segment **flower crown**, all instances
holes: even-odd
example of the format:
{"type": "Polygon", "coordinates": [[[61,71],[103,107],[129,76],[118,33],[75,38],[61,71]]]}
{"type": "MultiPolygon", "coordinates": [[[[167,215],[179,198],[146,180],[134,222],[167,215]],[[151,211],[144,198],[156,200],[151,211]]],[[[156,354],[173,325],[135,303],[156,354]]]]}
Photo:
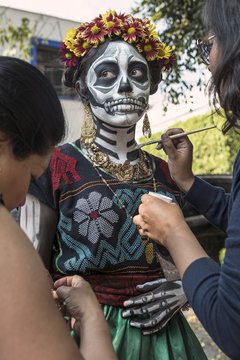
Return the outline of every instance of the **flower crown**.
{"type": "Polygon", "coordinates": [[[118,14],[114,11],[108,11],[106,14],[100,15],[94,19],[89,23],[81,23],[77,29],[72,28],[66,32],[67,34],[60,46],[60,52],[65,55],[60,59],[66,63],[67,67],[73,67],[77,66],[79,59],[86,55],[91,48],[96,48],[107,39],[111,40],[122,39],[130,44],[134,44],[140,53],[144,53],[147,61],[158,60],[160,70],[164,69],[169,70],[172,66],[175,59],[175,55],[172,51],[171,47],[160,41],[157,34],[155,26],[151,23],[149,19],[142,20],[134,17],[128,14],[118,14]]]}

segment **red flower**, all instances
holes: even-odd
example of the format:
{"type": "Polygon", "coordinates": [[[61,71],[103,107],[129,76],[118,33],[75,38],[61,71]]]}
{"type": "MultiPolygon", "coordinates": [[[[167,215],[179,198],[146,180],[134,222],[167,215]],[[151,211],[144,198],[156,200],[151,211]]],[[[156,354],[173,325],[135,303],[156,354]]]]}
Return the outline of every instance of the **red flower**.
{"type": "Polygon", "coordinates": [[[99,20],[99,21],[89,23],[81,36],[85,38],[90,44],[93,44],[98,45],[99,43],[104,41],[104,37],[106,34],[106,33],[103,22],[99,20]]]}
{"type": "Polygon", "coordinates": [[[92,22],[95,22],[102,21],[103,18],[102,14],[99,14],[99,16],[93,19],[92,22]]]}
{"type": "Polygon", "coordinates": [[[90,24],[86,22],[87,23],[81,23],[79,27],[77,28],[77,32],[76,36],[80,35],[81,37],[82,35],[88,26],[90,24]]]}
{"type": "Polygon", "coordinates": [[[106,18],[105,24],[105,28],[108,36],[109,36],[110,39],[112,34],[116,35],[120,35],[121,31],[121,25],[118,19],[114,17],[113,13],[110,13],[106,18]]]}
{"type": "Polygon", "coordinates": [[[159,62],[159,67],[161,71],[164,67],[167,70],[171,69],[171,66],[172,68],[174,62],[176,59],[176,57],[174,53],[171,53],[170,57],[167,59],[160,59],[159,62]]]}
{"type": "Polygon", "coordinates": [[[135,21],[131,22],[125,22],[123,25],[123,31],[124,31],[122,36],[124,40],[128,42],[128,43],[137,42],[139,37],[140,38],[143,37],[143,31],[141,23],[138,21],[135,21]]]}
{"type": "Polygon", "coordinates": [[[122,13],[118,14],[117,13],[115,14],[116,18],[119,18],[117,19],[123,22],[125,22],[129,17],[130,16],[123,13],[124,14],[120,14],[122,13]]]}
{"type": "Polygon", "coordinates": [[[91,44],[83,38],[79,36],[78,36],[76,40],[75,45],[74,45],[76,50],[75,51],[76,55],[80,57],[80,56],[84,56],[89,50],[91,46],[91,44]]]}
{"type": "Polygon", "coordinates": [[[69,48],[68,50],[64,42],[62,42],[60,46],[60,52],[65,55],[65,54],[69,52],[69,48]]]}
{"type": "Polygon", "coordinates": [[[62,41],[60,48],[60,52],[66,56],[60,57],[61,61],[65,62],[68,67],[73,67],[77,66],[78,62],[79,59],[69,50],[63,42],[62,41]]]}
{"type": "Polygon", "coordinates": [[[137,48],[139,51],[140,52],[144,52],[146,56],[147,61],[151,61],[155,59],[158,53],[159,45],[159,41],[155,39],[151,38],[147,39],[145,39],[140,42],[137,46],[137,48]]]}

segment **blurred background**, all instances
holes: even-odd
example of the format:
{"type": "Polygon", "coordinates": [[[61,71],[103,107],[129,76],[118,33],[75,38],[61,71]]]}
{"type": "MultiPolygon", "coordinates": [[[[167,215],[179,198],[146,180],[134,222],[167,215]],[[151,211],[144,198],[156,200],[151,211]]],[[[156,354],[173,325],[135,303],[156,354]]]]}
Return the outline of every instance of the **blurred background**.
{"type": "MultiPolygon", "coordinates": [[[[83,118],[83,108],[76,94],[62,84],[63,64],[60,59],[59,47],[68,30],[72,27],[77,28],[81,22],[90,21],[99,14],[111,10],[132,15],[151,18],[155,24],[161,40],[174,48],[177,60],[171,72],[164,72],[162,81],[159,86],[158,92],[150,97],[150,107],[148,114],[152,130],[152,135],[151,139],[144,138],[141,131],[142,119],[137,125],[136,133],[138,141],[142,143],[154,139],[159,139],[164,131],[170,127],[180,127],[187,131],[217,124],[217,128],[190,136],[194,146],[194,158],[193,169],[195,173],[214,185],[223,186],[228,192],[231,187],[233,162],[238,150],[238,135],[231,132],[224,137],[220,131],[224,118],[213,110],[207,95],[207,86],[210,76],[208,69],[202,63],[197,51],[196,40],[205,38],[200,14],[203,0],[138,0],[104,0],[100,1],[88,0],[72,0],[71,2],[59,0],[43,0],[39,1],[21,0],[0,0],[0,55],[4,55],[18,57],[28,61],[38,68],[49,78],[56,90],[63,107],[68,126],[66,141],[76,140],[80,135],[83,118]]],[[[199,240],[210,256],[220,263],[224,260],[224,246],[225,234],[218,230],[186,203],[184,213],[186,220],[199,240]]],[[[209,359],[227,359],[209,339],[206,351],[209,359]]],[[[143,148],[149,152],[166,159],[165,153],[155,150],[156,144],[143,148]]]]}

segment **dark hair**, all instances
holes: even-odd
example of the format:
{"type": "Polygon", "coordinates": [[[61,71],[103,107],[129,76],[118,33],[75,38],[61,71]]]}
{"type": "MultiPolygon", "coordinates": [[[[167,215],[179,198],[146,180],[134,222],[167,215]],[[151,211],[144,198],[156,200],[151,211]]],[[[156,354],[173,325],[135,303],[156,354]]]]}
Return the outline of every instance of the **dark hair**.
{"type": "MultiPolygon", "coordinates": [[[[81,99],[85,105],[89,105],[88,93],[85,80],[89,69],[94,60],[98,57],[104,52],[108,45],[110,41],[107,40],[97,48],[91,48],[88,53],[81,59],[76,67],[66,68],[63,79],[64,84],[69,87],[74,88],[76,87],[76,82],[80,79],[79,94],[81,99]]],[[[162,75],[159,69],[159,64],[157,60],[153,61],[147,61],[149,68],[151,78],[150,81],[151,83],[150,94],[154,94],[158,89],[158,85],[162,79],[162,75]]],[[[130,45],[133,46],[135,49],[135,45],[130,45]]],[[[117,38],[116,41],[120,41],[117,38]]],[[[143,57],[145,56],[141,54],[143,57]]]]}
{"type": "Polygon", "coordinates": [[[240,74],[240,0],[206,0],[203,10],[203,21],[207,31],[215,34],[220,50],[220,55],[216,67],[212,75],[212,80],[209,92],[214,94],[214,101],[215,107],[217,102],[217,95],[219,96],[221,105],[224,110],[227,120],[224,125],[223,129],[223,133],[225,133],[231,128],[240,129],[239,123],[238,122],[240,118],[240,74]]]}
{"type": "Polygon", "coordinates": [[[61,105],[57,95],[53,87],[48,80],[37,68],[26,62],[16,58],[0,56],[0,131],[4,133],[9,139],[13,153],[16,158],[23,159],[27,158],[30,154],[46,155],[52,146],[54,146],[63,139],[65,132],[65,121],[61,105]]]}

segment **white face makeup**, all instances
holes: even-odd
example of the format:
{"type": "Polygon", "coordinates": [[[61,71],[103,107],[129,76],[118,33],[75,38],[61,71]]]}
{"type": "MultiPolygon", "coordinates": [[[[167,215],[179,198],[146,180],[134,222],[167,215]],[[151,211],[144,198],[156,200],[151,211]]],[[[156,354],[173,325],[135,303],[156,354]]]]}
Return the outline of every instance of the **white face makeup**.
{"type": "Polygon", "coordinates": [[[138,52],[135,48],[123,41],[117,41],[115,42],[110,42],[104,53],[93,62],[88,72],[86,80],[90,95],[90,105],[95,116],[106,123],[116,126],[130,126],[136,123],[142,116],[147,106],[150,92],[150,76],[147,62],[138,52]]]}

